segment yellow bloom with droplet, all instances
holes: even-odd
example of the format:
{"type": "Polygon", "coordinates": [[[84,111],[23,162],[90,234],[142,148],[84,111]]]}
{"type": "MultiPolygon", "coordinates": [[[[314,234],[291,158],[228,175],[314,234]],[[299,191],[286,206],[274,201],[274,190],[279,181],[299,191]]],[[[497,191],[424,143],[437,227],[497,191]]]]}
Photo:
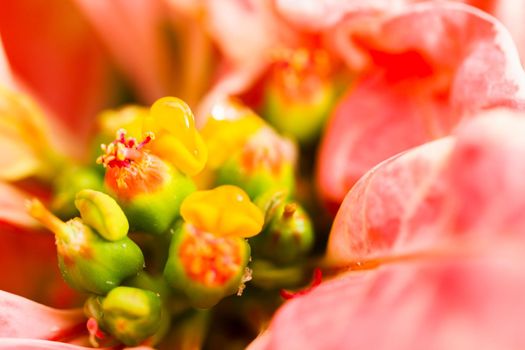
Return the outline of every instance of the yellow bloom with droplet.
{"type": "Polygon", "coordinates": [[[208,156],[208,150],[201,136],[197,130],[195,124],[194,116],[189,107],[184,101],[174,97],[165,97],[156,101],[152,106],[149,115],[143,121],[143,131],[153,132],[156,136],[155,142],[151,144],[150,148],[152,153],[172,164],[183,173],[193,176],[199,173],[205,166],[208,156]]]}
{"type": "Polygon", "coordinates": [[[243,237],[251,237],[257,234],[261,231],[264,221],[264,217],[262,211],[254,204],[243,190],[236,186],[228,185],[224,185],[211,190],[194,192],[185,199],[181,206],[181,215],[186,222],[190,223],[199,229],[220,236],[243,237]]]}

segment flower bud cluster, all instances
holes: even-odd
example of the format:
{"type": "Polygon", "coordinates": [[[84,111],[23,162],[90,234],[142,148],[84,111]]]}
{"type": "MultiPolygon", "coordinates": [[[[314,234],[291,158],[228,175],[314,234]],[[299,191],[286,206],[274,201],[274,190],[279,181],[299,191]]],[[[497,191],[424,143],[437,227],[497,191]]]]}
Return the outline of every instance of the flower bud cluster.
{"type": "MultiPolygon", "coordinates": [[[[159,342],[172,322],[183,328],[184,319],[209,320],[209,317],[191,317],[186,314],[199,309],[210,309],[230,295],[241,295],[250,279],[259,277],[250,267],[271,264],[274,270],[281,266],[301,269],[301,259],[312,249],[313,229],[307,214],[293,197],[295,189],[296,147],[292,141],[279,135],[274,129],[252,111],[238,103],[229,101],[217,106],[202,129],[197,130],[192,112],[184,102],[177,98],[165,97],[155,102],[150,109],[132,106],[102,113],[96,140],[102,142],[102,153],[93,164],[71,166],[57,181],[51,208],[61,217],[69,220],[64,222],[35,200],[29,204],[29,212],[55,235],[59,266],[66,283],[87,295],[84,308],[93,345],[112,346],[120,343],[130,346],[159,342]]],[[[280,288],[280,281],[271,286],[280,288]]]]}

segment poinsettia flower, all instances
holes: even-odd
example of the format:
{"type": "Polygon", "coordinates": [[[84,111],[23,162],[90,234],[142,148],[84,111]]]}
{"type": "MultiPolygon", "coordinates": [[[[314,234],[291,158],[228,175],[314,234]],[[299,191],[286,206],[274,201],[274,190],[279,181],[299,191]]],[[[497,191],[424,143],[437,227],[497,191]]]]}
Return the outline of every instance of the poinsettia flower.
{"type": "MultiPolygon", "coordinates": [[[[227,1],[240,17],[251,19],[246,31],[235,31],[233,21],[226,23],[212,5],[208,7],[213,28],[222,28],[215,32],[220,48],[233,63],[205,99],[201,110],[205,111],[216,101],[231,95],[239,97],[254,108],[261,108],[261,86],[271,79],[272,54],[284,48],[295,50],[303,48],[321,50],[328,53],[333,74],[329,78],[347,90],[339,99],[331,115],[322,140],[317,165],[317,187],[328,206],[337,209],[348,190],[362,174],[379,162],[400,151],[448,134],[458,122],[474,111],[500,106],[522,107],[524,97],[523,86],[525,78],[516,49],[508,32],[496,19],[473,7],[456,2],[378,1],[364,3],[360,1],[305,1],[278,0],[273,1],[227,1]],[[229,40],[230,32],[235,32],[235,37],[254,46],[238,55],[239,46],[229,40]]],[[[504,7],[481,2],[471,1],[472,5],[483,6],[499,15],[504,7]]]]}
{"type": "Polygon", "coordinates": [[[525,338],[519,330],[520,319],[525,307],[521,297],[525,284],[522,272],[525,264],[521,251],[525,247],[524,186],[519,175],[524,167],[525,143],[522,136],[525,132],[524,115],[504,110],[496,110],[462,123],[452,136],[420,146],[382,162],[367,173],[348,194],[337,215],[331,234],[327,256],[342,274],[323,283],[306,295],[295,298],[278,311],[267,332],[252,345],[252,349],[299,349],[322,348],[331,349],[368,347],[376,349],[456,349],[473,348],[486,349],[519,348],[525,346],[525,338]]]}

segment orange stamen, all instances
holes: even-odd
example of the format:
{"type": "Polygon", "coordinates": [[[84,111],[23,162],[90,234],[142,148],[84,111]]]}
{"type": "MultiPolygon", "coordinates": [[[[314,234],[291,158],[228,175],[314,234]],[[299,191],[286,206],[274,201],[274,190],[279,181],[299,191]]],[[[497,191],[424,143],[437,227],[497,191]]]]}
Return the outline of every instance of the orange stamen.
{"type": "Polygon", "coordinates": [[[116,132],[116,139],[108,145],[102,144],[101,148],[104,154],[97,159],[97,163],[102,165],[107,169],[105,179],[107,185],[122,199],[129,199],[136,194],[150,192],[163,183],[168,173],[168,166],[161,160],[150,153],[146,146],[154,140],[155,136],[152,132],[146,133],[144,139],[139,142],[133,137],[126,137],[126,130],[121,129],[116,132]]]}
{"type": "Polygon", "coordinates": [[[239,270],[242,264],[242,249],[237,239],[226,237],[218,237],[210,233],[202,231],[189,224],[185,225],[188,235],[184,239],[180,247],[179,252],[180,259],[186,273],[191,279],[208,287],[222,286],[230,280],[239,270]]]}

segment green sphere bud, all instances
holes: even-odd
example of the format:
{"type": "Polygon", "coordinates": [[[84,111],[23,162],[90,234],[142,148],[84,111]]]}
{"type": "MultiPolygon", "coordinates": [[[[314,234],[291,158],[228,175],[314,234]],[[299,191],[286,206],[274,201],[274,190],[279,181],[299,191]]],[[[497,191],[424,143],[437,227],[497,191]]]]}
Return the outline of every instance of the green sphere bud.
{"type": "Polygon", "coordinates": [[[144,258],[141,250],[128,236],[116,241],[108,241],[82,222],[80,218],[72,219],[65,223],[61,221],[44,207],[39,201],[35,200],[29,204],[29,210],[32,215],[55,234],[59,267],[65,281],[72,287],[80,291],[98,294],[105,294],[122,283],[123,280],[137,274],[144,266],[144,258]]]}
{"type": "Polygon", "coordinates": [[[82,190],[89,189],[100,191],[103,189],[103,175],[93,167],[86,167],[74,166],[69,168],[68,168],[59,175],[54,182],[54,191],[51,206],[52,211],[61,218],[65,220],[78,216],[78,212],[74,205],[74,201],[77,193],[82,190]]]}
{"type": "Polygon", "coordinates": [[[296,262],[312,249],[314,241],[314,235],[311,221],[304,209],[295,202],[284,203],[272,208],[265,227],[260,234],[250,239],[254,257],[267,259],[277,264],[286,265],[296,262]]]}
{"type": "Polygon", "coordinates": [[[138,194],[129,200],[123,199],[119,201],[130,222],[130,227],[132,231],[136,231],[156,234],[161,234],[167,232],[175,220],[180,217],[180,207],[182,202],[188,195],[196,190],[194,182],[188,177],[174,170],[173,173],[163,187],[157,189],[153,192],[147,192],[138,194]]]}
{"type": "Polygon", "coordinates": [[[105,294],[122,283],[123,280],[137,274],[144,266],[144,258],[141,250],[132,240],[127,237],[117,241],[108,241],[94,232],[78,219],[74,219],[65,224],[71,228],[66,239],[56,239],[59,267],[63,277],[70,286],[78,290],[98,294],[105,294]]]}
{"type": "Polygon", "coordinates": [[[263,99],[263,115],[278,131],[291,136],[302,144],[310,143],[318,138],[331,111],[336,100],[337,92],[330,55],[323,49],[299,48],[297,49],[284,49],[276,54],[275,60],[271,66],[269,77],[266,81],[263,99]]]}
{"type": "Polygon", "coordinates": [[[105,297],[92,297],[86,302],[85,311],[89,317],[94,317],[97,321],[101,328],[123,343],[128,346],[134,346],[139,344],[148,338],[154,336],[161,326],[162,313],[161,300],[159,296],[153,292],[137,288],[120,286],[111,290],[105,297]]]}
{"type": "Polygon", "coordinates": [[[268,86],[265,92],[264,103],[262,115],[280,132],[286,135],[290,135],[300,143],[305,144],[310,143],[318,138],[322,131],[334,104],[336,94],[333,85],[327,82],[319,85],[309,98],[300,99],[296,100],[288,98],[278,89],[272,86],[268,86]]]}
{"type": "Polygon", "coordinates": [[[246,268],[250,255],[250,247],[244,238],[238,237],[219,237],[207,232],[202,231],[185,222],[175,230],[170,246],[169,257],[164,270],[164,276],[172,288],[187,299],[192,306],[199,308],[210,308],[219,302],[222,298],[242,291],[244,284],[248,279],[249,269],[246,268]]]}
{"type": "Polygon", "coordinates": [[[216,181],[217,185],[233,184],[241,188],[253,199],[269,191],[278,190],[284,190],[290,195],[294,192],[295,182],[295,175],[296,147],[291,141],[278,135],[270,127],[264,127],[251,136],[241,150],[235,153],[218,168],[216,181]]]}

